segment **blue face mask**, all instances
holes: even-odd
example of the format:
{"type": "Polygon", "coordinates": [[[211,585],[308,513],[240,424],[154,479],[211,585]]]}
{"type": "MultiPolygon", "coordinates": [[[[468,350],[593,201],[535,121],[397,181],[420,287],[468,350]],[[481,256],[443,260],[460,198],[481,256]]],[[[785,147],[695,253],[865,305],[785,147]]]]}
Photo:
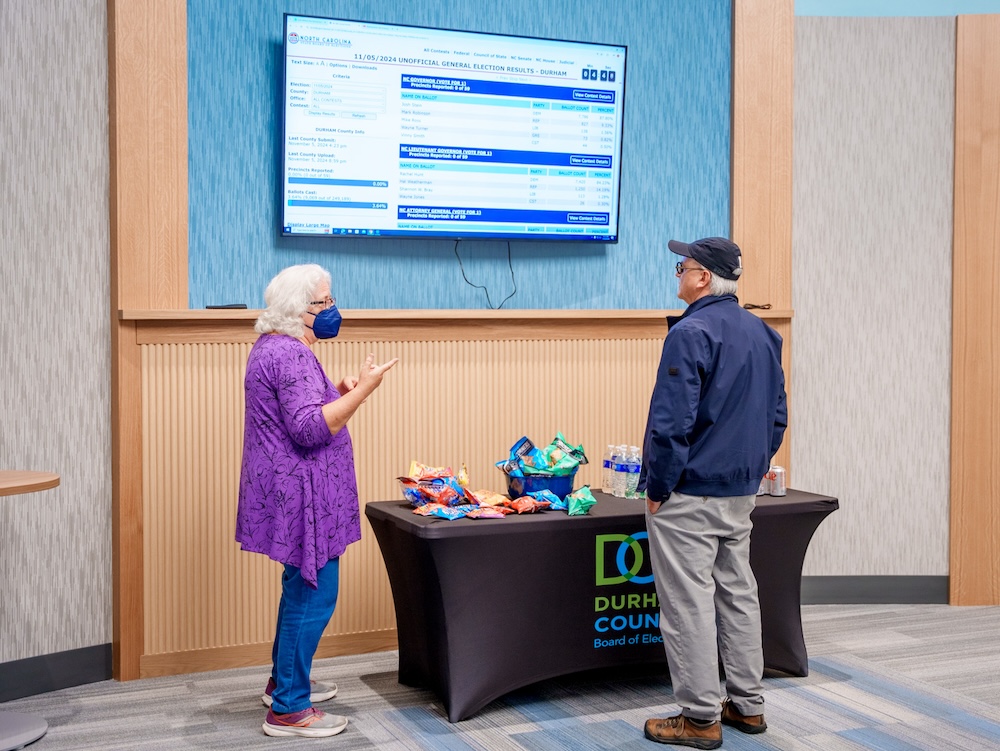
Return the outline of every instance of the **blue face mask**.
{"type": "Polygon", "coordinates": [[[342,317],[335,304],[329,308],[325,309],[315,316],[312,328],[313,332],[317,339],[329,339],[337,336],[342,322],[342,317]]]}

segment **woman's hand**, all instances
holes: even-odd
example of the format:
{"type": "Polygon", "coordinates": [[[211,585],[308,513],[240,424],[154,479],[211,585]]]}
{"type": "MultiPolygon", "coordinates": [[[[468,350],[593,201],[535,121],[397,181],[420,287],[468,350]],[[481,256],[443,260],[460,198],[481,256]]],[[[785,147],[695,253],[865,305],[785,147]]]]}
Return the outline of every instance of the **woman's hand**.
{"type": "Polygon", "coordinates": [[[341,382],[336,385],[338,393],[342,396],[355,388],[358,383],[358,379],[353,376],[345,376],[341,382]]]}
{"type": "Polygon", "coordinates": [[[374,364],[374,353],[369,353],[363,364],[358,378],[356,382],[356,387],[361,387],[368,395],[380,385],[385,372],[392,368],[398,362],[398,358],[394,358],[386,363],[379,365],[374,364]]]}
{"type": "Polygon", "coordinates": [[[379,386],[385,373],[398,362],[398,357],[380,365],[374,363],[374,353],[369,353],[362,366],[358,378],[348,376],[341,381],[337,388],[342,397],[322,406],[323,415],[331,434],[335,434],[344,427],[355,412],[379,386]]]}

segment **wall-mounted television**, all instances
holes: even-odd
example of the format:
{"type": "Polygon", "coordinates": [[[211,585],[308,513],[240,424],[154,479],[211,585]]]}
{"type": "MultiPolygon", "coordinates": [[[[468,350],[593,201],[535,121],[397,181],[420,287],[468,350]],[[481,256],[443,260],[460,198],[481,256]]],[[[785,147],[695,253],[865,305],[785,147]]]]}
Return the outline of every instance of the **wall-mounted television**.
{"type": "Polygon", "coordinates": [[[282,234],[292,236],[396,237],[617,242],[619,238],[619,206],[626,58],[625,46],[416,27],[287,14],[284,18],[284,106],[282,234]]]}

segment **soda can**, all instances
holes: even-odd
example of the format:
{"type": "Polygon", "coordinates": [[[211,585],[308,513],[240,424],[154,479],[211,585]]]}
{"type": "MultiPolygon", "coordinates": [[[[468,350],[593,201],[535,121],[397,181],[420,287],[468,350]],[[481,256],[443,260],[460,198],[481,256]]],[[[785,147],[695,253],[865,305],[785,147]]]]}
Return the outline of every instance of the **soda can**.
{"type": "Polygon", "coordinates": [[[787,478],[786,471],[783,467],[777,466],[773,466],[770,473],[771,477],[771,487],[770,494],[773,496],[785,496],[787,489],[787,478]]]}
{"type": "Polygon", "coordinates": [[[767,472],[762,478],[757,492],[757,496],[765,495],[769,495],[771,487],[770,472],[767,472]]]}

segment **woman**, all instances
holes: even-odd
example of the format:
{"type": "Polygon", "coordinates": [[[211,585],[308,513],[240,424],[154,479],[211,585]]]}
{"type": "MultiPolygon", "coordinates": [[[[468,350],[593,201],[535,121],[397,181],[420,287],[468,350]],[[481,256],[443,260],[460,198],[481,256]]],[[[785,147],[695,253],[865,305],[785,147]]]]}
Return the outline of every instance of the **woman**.
{"type": "Polygon", "coordinates": [[[337,336],[342,318],[330,293],[330,274],[318,265],[290,266],[276,275],[265,290],[266,307],[254,326],[260,335],[249,355],[245,379],[246,413],[236,537],[244,550],[260,553],[284,564],[270,679],[262,699],[270,708],[262,728],[268,736],[326,737],[345,730],[348,718],[315,710],[311,704],[333,698],[337,687],[309,681],[311,662],[321,636],[334,611],[338,593],[339,558],[349,544],[360,539],[360,514],[351,440],[345,425],[398,359],[377,366],[369,353],[357,378],[347,376],[334,388],[310,348],[317,340],[337,336]]]}

